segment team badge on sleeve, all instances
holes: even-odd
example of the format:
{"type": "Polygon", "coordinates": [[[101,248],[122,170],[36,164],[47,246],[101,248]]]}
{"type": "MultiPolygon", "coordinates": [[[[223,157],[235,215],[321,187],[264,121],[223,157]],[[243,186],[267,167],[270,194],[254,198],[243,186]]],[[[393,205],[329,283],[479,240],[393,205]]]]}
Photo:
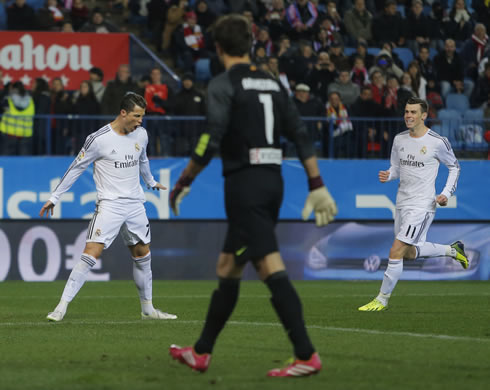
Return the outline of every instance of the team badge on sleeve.
{"type": "Polygon", "coordinates": [[[79,153],[77,157],[77,161],[81,161],[84,158],[85,154],[84,150],[82,149],[79,153]]]}

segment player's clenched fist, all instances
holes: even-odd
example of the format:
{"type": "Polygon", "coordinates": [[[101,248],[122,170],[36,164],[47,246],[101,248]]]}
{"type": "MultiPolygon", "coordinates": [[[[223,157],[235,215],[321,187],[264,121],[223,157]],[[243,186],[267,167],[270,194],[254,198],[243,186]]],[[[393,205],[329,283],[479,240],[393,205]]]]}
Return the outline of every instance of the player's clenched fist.
{"type": "Polygon", "coordinates": [[[388,181],[390,175],[390,171],[388,170],[384,171],[379,171],[378,178],[379,176],[379,181],[383,183],[388,181]]]}

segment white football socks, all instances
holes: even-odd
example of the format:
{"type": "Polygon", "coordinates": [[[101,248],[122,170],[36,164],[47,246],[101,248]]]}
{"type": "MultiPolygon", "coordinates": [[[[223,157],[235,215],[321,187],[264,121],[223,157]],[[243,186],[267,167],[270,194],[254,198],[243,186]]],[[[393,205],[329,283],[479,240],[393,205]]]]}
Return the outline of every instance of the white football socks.
{"type": "Polygon", "coordinates": [[[380,292],[376,298],[379,301],[386,306],[393,290],[395,287],[403,271],[403,259],[391,259],[390,257],[387,268],[384,274],[383,281],[380,290],[380,292]]]}
{"type": "Polygon", "coordinates": [[[55,311],[61,311],[62,313],[66,313],[67,306],[73,299],[77,294],[85,282],[87,277],[88,272],[91,270],[96,263],[96,259],[92,256],[85,253],[83,253],[80,259],[75,266],[70,274],[66,284],[60,301],[55,311]]]}
{"type": "Polygon", "coordinates": [[[154,309],[152,302],[152,282],[151,259],[151,252],[143,257],[139,258],[133,258],[133,277],[139,293],[141,305],[141,309],[144,315],[148,315],[152,313],[154,309]]]}
{"type": "Polygon", "coordinates": [[[449,245],[444,245],[430,242],[426,242],[425,244],[418,248],[418,257],[424,258],[425,257],[438,257],[445,256],[456,257],[456,250],[449,245]]]}

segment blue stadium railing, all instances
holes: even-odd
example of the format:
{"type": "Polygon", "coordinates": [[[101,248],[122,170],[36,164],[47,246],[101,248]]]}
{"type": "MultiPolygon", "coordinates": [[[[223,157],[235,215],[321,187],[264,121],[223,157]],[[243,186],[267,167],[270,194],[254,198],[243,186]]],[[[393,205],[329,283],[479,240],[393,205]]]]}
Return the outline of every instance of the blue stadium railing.
{"type": "MultiPolygon", "coordinates": [[[[314,143],[318,156],[324,158],[388,158],[395,135],[405,129],[403,120],[399,118],[351,118],[347,121],[341,122],[323,117],[309,117],[304,119],[310,135],[314,143]]],[[[114,116],[48,115],[38,115],[34,117],[33,155],[75,155],[83,145],[85,139],[88,135],[112,120],[114,116]]],[[[188,156],[205,126],[204,116],[156,116],[146,115],[142,125],[147,129],[149,136],[148,155],[153,156],[188,156]]],[[[433,130],[449,139],[457,155],[461,157],[476,158],[485,158],[488,151],[488,144],[484,138],[485,131],[490,128],[490,120],[481,118],[473,119],[457,118],[432,119],[426,122],[433,130]]],[[[295,147],[285,139],[281,139],[284,157],[296,157],[295,147]]],[[[0,156],[5,153],[0,142],[0,156]]],[[[0,137],[6,137],[1,132],[0,137]]]]}

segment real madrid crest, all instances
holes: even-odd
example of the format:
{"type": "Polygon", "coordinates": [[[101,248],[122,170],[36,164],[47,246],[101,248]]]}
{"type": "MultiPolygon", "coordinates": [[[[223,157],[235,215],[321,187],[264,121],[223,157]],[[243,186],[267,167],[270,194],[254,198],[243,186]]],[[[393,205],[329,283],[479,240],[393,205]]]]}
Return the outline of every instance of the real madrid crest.
{"type": "Polygon", "coordinates": [[[135,149],[138,151],[140,151],[140,147],[138,143],[135,143],[135,149]]]}
{"type": "Polygon", "coordinates": [[[424,145],[420,151],[421,154],[426,154],[427,152],[427,147],[425,146],[424,145]]]}

